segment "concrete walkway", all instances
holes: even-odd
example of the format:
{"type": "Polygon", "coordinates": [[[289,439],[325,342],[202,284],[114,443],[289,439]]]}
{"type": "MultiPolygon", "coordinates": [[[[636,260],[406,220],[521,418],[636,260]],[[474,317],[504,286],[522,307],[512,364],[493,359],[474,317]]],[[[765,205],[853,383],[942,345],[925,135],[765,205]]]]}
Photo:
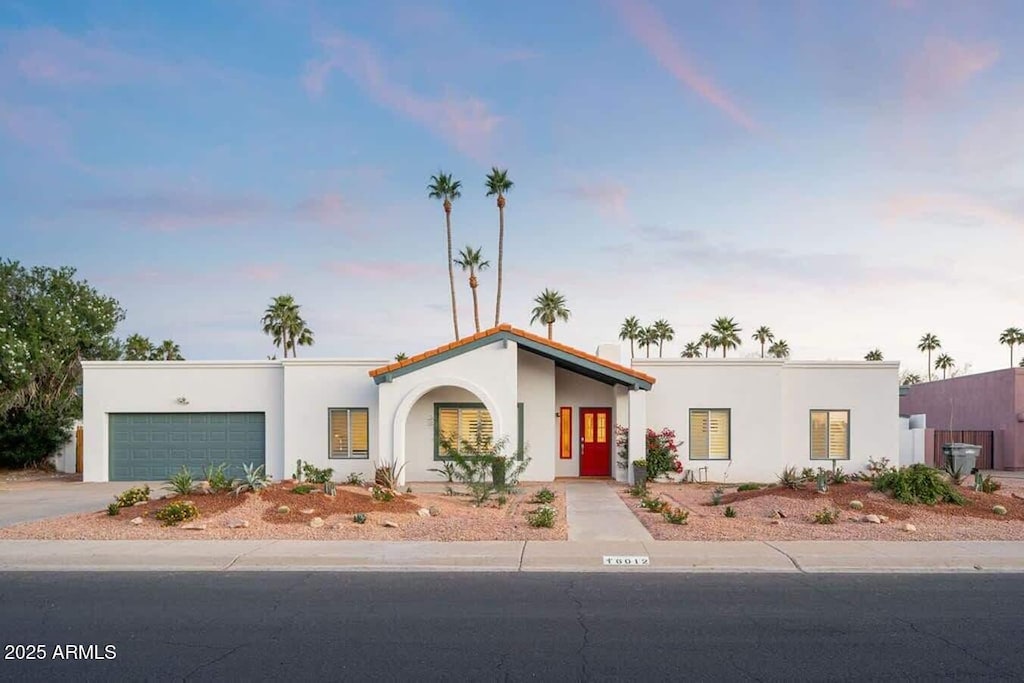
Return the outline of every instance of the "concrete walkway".
{"type": "Polygon", "coordinates": [[[890,542],[878,541],[704,542],[688,541],[512,541],[466,542],[176,540],[172,541],[69,541],[0,540],[0,571],[342,571],[639,572],[905,573],[1024,572],[1024,543],[1005,541],[890,542]],[[603,560],[608,554],[649,558],[644,566],[607,566],[603,560]]]}
{"type": "Polygon", "coordinates": [[[626,506],[612,488],[604,481],[578,481],[566,483],[565,488],[569,541],[653,541],[652,537],[643,525],[626,506]]]}
{"type": "Polygon", "coordinates": [[[164,482],[121,482],[87,483],[62,479],[7,483],[0,486],[0,527],[59,516],[103,509],[120,493],[131,487],[148,484],[156,496],[163,493],[164,482]]]}

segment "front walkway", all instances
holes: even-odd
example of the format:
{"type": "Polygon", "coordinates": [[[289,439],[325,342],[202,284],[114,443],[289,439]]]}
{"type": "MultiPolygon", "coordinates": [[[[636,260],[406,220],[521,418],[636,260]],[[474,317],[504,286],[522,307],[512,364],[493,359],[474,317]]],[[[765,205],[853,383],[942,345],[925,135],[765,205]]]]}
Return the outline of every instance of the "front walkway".
{"type": "Polygon", "coordinates": [[[652,537],[646,529],[606,481],[574,481],[566,483],[565,488],[569,541],[653,541],[652,537]]]}

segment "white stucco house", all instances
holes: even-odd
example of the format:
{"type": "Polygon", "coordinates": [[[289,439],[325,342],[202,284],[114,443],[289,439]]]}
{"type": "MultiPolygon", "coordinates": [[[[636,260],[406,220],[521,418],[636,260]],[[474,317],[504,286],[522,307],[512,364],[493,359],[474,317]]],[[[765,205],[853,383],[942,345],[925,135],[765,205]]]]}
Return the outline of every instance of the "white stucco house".
{"type": "Polygon", "coordinates": [[[356,471],[370,479],[378,459],[403,461],[405,481],[437,480],[440,436],[506,438],[511,452],[521,446],[531,459],[522,480],[547,481],[564,477],[630,477],[616,454],[615,425],[629,427],[628,460],[644,458],[646,428],[675,430],[684,469],[701,471],[711,481],[772,481],[785,466],[830,467],[835,460],[847,471],[862,470],[870,456],[896,458],[899,449],[898,362],[810,362],[761,359],[622,359],[619,345],[603,345],[592,355],[505,324],[398,362],[378,360],[294,359],[270,361],[84,362],[84,480],[162,480],[185,464],[198,474],[206,464],[263,463],[274,479],[292,475],[297,459],[332,468],[337,481],[356,471]]]}

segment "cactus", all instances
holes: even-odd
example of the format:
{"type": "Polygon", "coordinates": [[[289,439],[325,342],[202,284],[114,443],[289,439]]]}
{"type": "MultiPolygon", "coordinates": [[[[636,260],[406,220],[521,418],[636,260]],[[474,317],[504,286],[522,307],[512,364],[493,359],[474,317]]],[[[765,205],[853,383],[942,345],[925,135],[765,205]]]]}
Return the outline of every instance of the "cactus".
{"type": "Polygon", "coordinates": [[[367,519],[366,513],[356,513],[353,517],[353,522],[359,524],[364,524],[367,519]]]}
{"type": "Polygon", "coordinates": [[[1007,513],[1007,508],[1002,505],[995,505],[992,509],[993,513],[1000,516],[1005,516],[1007,513]]]}
{"type": "Polygon", "coordinates": [[[819,469],[816,478],[817,491],[820,493],[824,493],[828,491],[828,479],[827,472],[823,469],[819,469]]]}
{"type": "Polygon", "coordinates": [[[854,510],[862,510],[864,506],[862,502],[858,500],[853,500],[849,503],[849,507],[854,510]]]}
{"type": "Polygon", "coordinates": [[[974,476],[975,481],[974,485],[974,489],[977,493],[983,490],[983,477],[980,471],[975,471],[974,476]]]}
{"type": "Polygon", "coordinates": [[[332,496],[332,497],[336,495],[336,483],[332,481],[324,483],[324,493],[328,496],[332,496]]]}

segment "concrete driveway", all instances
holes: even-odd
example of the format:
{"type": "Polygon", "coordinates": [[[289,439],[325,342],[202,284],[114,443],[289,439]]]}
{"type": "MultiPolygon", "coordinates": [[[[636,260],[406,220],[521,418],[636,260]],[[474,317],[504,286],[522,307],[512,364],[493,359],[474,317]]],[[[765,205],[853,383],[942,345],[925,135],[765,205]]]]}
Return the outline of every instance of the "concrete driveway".
{"type": "MultiPolygon", "coordinates": [[[[147,482],[84,483],[79,481],[64,479],[48,479],[42,480],[7,482],[0,485],[0,527],[10,526],[18,523],[77,513],[102,510],[114,500],[114,496],[133,486],[143,485],[147,482]]],[[[153,491],[153,495],[162,495],[162,483],[148,482],[153,491]]]]}

